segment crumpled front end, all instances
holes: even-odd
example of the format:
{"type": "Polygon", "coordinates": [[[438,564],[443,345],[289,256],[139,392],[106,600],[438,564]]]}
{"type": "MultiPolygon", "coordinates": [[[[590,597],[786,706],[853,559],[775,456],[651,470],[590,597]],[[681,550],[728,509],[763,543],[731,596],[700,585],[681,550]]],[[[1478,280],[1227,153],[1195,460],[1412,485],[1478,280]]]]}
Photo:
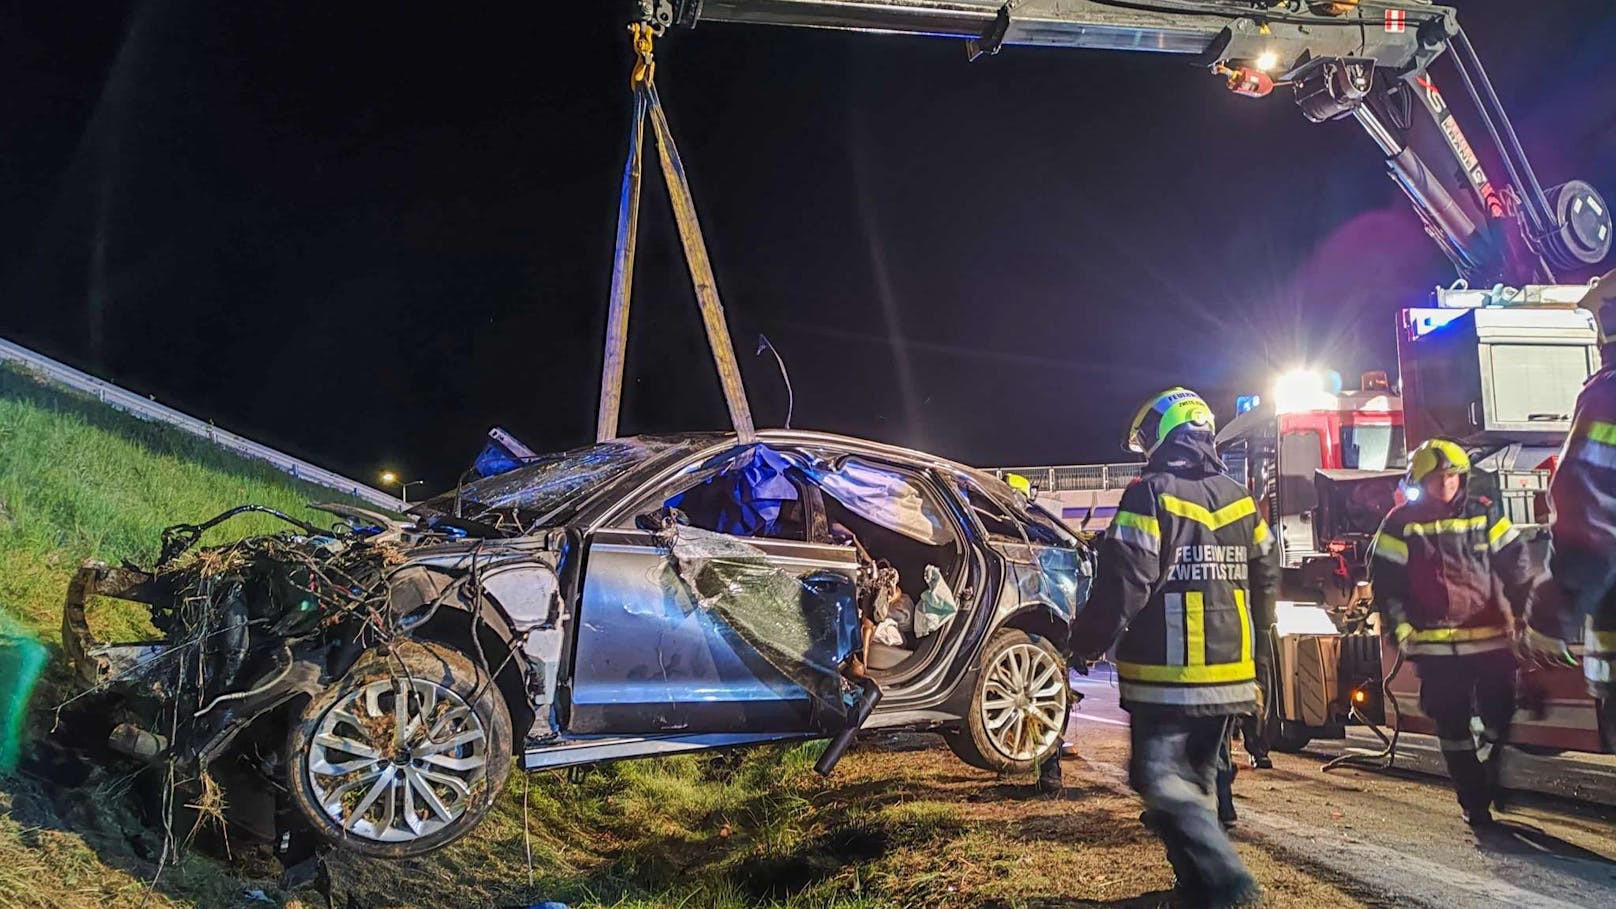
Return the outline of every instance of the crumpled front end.
{"type": "Polygon", "coordinates": [[[394,570],[409,559],[411,551],[444,540],[429,536],[410,537],[385,518],[342,508],[348,527],[329,531],[292,519],[296,529],[193,550],[204,529],[249,509],[235,509],[201,525],[180,525],[165,531],[163,553],[152,569],[84,562],[69,585],[63,616],[63,645],[86,694],[110,694],[119,720],[107,743],[115,750],[142,760],[172,759],[180,767],[205,767],[256,719],[302,696],[311,695],[339,677],[364,649],[409,634],[409,625],[421,616],[399,616],[389,605],[390,580],[394,570]],[[97,596],[143,602],[161,640],[106,643],[91,633],[88,611],[97,596]]]}

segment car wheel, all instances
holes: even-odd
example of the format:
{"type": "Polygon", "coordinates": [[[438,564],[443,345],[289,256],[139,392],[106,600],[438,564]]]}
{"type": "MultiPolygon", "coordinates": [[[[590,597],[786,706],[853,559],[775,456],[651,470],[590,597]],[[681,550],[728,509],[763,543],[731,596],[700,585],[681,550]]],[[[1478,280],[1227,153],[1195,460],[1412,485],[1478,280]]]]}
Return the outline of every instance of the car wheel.
{"type": "Polygon", "coordinates": [[[943,735],[950,748],[962,761],[974,767],[1004,773],[1017,773],[1034,771],[1058,746],[1069,712],[1070,694],[1064,657],[1047,639],[1036,639],[1019,630],[1005,628],[993,634],[983,653],[970,706],[962,728],[943,735]]]}
{"type": "Polygon", "coordinates": [[[497,688],[464,654],[436,643],[404,642],[387,652],[364,655],[342,682],[311,700],[291,730],[288,754],[289,789],[298,812],[319,835],[351,851],[372,857],[405,858],[426,854],[464,835],[482,819],[504,784],[510,769],[512,732],[508,711],[497,688]]]}

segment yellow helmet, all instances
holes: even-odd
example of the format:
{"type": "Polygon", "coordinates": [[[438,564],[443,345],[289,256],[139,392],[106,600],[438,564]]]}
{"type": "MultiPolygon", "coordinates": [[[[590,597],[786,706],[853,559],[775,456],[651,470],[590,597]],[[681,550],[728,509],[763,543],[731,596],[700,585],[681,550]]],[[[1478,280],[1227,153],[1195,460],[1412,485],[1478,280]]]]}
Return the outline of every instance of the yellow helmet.
{"type": "Polygon", "coordinates": [[[1186,425],[1202,428],[1209,432],[1215,431],[1214,417],[1211,409],[1199,395],[1187,388],[1174,387],[1152,397],[1139,408],[1130,424],[1123,448],[1149,457],[1173,430],[1186,425]]]}
{"type": "Polygon", "coordinates": [[[1014,473],[1006,473],[1003,480],[1013,489],[1025,496],[1031,497],[1031,485],[1029,480],[1024,476],[1014,473]]]}
{"type": "Polygon", "coordinates": [[[1461,446],[1447,439],[1433,438],[1421,444],[1410,456],[1407,474],[1407,484],[1417,485],[1434,472],[1456,473],[1467,476],[1471,469],[1470,457],[1461,446]]]}

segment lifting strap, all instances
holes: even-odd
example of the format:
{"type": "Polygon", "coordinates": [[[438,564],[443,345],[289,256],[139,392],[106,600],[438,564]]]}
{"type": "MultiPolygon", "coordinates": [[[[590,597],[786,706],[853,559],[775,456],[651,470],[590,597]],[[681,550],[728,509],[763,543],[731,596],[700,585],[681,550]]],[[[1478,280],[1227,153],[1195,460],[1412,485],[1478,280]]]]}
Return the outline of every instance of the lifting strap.
{"type": "Polygon", "coordinates": [[[618,437],[642,177],[642,148],[645,119],[649,115],[656,140],[659,160],[710,347],[735,432],[744,444],[755,440],[756,434],[745,390],[686,175],[654,84],[653,27],[646,22],[629,26],[636,56],[632,77],[633,105],[628,151],[621,191],[597,425],[597,441],[608,441],[618,437]]]}

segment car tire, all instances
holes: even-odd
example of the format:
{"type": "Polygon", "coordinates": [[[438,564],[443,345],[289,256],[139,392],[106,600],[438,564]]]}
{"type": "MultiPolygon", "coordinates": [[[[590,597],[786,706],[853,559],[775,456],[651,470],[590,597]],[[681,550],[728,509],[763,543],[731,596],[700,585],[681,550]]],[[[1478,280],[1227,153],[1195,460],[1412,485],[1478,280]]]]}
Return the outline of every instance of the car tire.
{"type": "Polygon", "coordinates": [[[1027,773],[1035,770],[1058,749],[1071,704],[1065,657],[1048,639],[1034,637],[1017,629],[1004,628],[996,632],[983,650],[966,717],[960,729],[944,732],[944,739],[956,756],[972,767],[1002,773],[1027,773]]]}
{"type": "Polygon", "coordinates": [[[480,822],[505,784],[511,766],[512,734],[509,712],[495,684],[465,655],[445,645],[410,641],[393,645],[389,652],[373,651],[362,656],[345,678],[310,701],[293,724],[289,738],[288,789],[297,812],[316,834],[350,852],[377,858],[401,859],[427,854],[463,836],[480,822]],[[407,738],[400,744],[396,733],[401,705],[407,738]]]}

